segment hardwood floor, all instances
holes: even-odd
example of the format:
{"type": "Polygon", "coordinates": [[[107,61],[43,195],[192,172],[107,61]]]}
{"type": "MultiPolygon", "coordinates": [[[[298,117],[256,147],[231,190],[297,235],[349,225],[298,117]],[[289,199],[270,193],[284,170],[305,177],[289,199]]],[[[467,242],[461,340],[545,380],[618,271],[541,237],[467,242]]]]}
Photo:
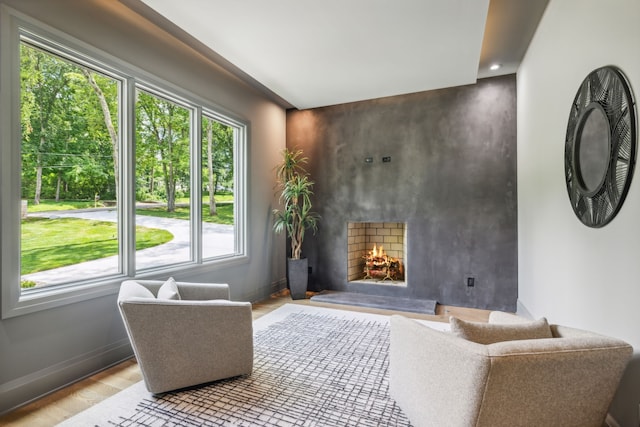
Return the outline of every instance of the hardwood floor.
{"type": "MultiPolygon", "coordinates": [[[[0,426],[15,427],[49,427],[57,424],[140,381],[142,377],[134,358],[119,364],[46,396],[5,415],[0,418],[0,426]]],[[[287,292],[277,295],[253,305],[253,316],[255,320],[285,304],[310,305],[354,311],[388,315],[393,314],[402,314],[408,317],[435,321],[448,322],[449,316],[455,316],[466,320],[486,322],[490,311],[484,310],[438,305],[436,311],[436,315],[429,315],[350,306],[328,304],[312,302],[308,299],[302,300],[291,300],[287,292]]]]}

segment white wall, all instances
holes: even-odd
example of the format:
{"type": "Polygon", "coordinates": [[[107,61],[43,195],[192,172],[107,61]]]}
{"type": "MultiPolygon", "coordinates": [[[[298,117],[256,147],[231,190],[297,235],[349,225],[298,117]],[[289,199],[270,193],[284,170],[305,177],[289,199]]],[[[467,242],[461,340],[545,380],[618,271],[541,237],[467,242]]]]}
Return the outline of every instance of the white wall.
{"type": "MultiPolygon", "coordinates": [[[[640,178],[637,170],[626,200],[617,217],[608,225],[600,229],[587,228],[575,216],[570,205],[564,178],[564,142],[570,107],[581,82],[593,69],[607,65],[616,65],[626,74],[637,96],[640,92],[640,0],[551,0],[518,73],[518,203],[519,241],[519,302],[535,317],[545,316],[552,322],[591,330],[624,339],[634,346],[637,359],[640,352],[640,178]]],[[[628,370],[612,407],[613,416],[623,425],[637,426],[638,406],[640,399],[640,376],[634,359],[628,370]]]]}
{"type": "MultiPolygon", "coordinates": [[[[184,269],[174,275],[177,280],[229,282],[233,300],[257,300],[269,295],[285,275],[284,237],[275,238],[271,228],[271,208],[277,201],[274,197],[274,168],[285,145],[286,114],[284,109],[270,101],[258,92],[127,8],[120,2],[112,0],[0,0],[0,4],[8,6],[173,84],[199,95],[249,123],[248,244],[250,261],[232,267],[212,268],[205,266],[184,269]]],[[[131,355],[131,349],[116,307],[116,294],[98,298],[0,321],[0,413],[74,381],[131,355]]]]}

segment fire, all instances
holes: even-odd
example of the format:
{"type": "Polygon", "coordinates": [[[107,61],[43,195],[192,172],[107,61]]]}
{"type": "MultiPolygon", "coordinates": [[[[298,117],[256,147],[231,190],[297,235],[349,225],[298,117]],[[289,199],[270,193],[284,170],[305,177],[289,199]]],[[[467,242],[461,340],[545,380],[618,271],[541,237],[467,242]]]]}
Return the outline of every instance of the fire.
{"type": "Polygon", "coordinates": [[[401,279],[403,274],[403,268],[400,261],[387,255],[382,245],[379,247],[374,243],[373,249],[363,256],[365,264],[364,267],[365,279],[374,278],[383,280],[387,279],[390,280],[401,279]]]}
{"type": "Polygon", "coordinates": [[[373,249],[370,253],[373,258],[386,258],[387,256],[382,245],[381,245],[379,249],[378,249],[376,244],[374,243],[373,249]]]}

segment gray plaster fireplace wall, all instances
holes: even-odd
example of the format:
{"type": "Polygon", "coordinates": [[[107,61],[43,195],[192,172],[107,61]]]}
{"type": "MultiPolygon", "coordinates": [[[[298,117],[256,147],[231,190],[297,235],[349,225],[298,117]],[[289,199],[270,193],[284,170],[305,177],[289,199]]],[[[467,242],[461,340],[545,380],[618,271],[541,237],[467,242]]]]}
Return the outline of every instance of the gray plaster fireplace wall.
{"type": "Polygon", "coordinates": [[[303,250],[312,268],[309,287],[314,290],[328,289],[384,295],[433,299],[443,304],[489,309],[515,310],[517,297],[516,94],[516,75],[479,80],[478,84],[300,111],[292,110],[287,113],[287,147],[302,148],[309,159],[309,171],[315,183],[314,207],[322,217],[317,235],[308,234],[303,250]],[[347,223],[359,221],[404,222],[407,228],[406,288],[347,283],[347,223]],[[467,276],[475,279],[475,287],[467,287],[467,276]]]}

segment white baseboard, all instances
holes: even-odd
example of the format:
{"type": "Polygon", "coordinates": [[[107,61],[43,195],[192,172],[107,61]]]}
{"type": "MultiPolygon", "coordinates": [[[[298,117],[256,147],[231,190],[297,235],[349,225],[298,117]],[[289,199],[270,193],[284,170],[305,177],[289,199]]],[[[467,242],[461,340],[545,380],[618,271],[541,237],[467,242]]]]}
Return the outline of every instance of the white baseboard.
{"type": "Polygon", "coordinates": [[[534,316],[533,316],[522,302],[522,301],[518,299],[517,302],[516,310],[516,314],[522,317],[529,319],[534,319],[534,316]]]}
{"type": "Polygon", "coordinates": [[[621,427],[619,423],[615,420],[611,414],[607,414],[603,427],[621,427]]]}

